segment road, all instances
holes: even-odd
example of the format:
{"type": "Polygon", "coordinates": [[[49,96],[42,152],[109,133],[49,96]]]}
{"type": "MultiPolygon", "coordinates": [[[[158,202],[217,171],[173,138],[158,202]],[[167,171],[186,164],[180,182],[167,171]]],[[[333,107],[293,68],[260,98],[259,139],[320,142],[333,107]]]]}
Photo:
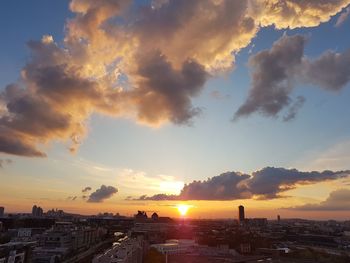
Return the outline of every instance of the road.
{"type": "Polygon", "coordinates": [[[115,242],[115,237],[108,239],[99,243],[80,253],[70,258],[63,261],[62,263],[76,263],[81,261],[84,259],[93,255],[103,246],[109,244],[107,243],[111,243],[115,242]]]}

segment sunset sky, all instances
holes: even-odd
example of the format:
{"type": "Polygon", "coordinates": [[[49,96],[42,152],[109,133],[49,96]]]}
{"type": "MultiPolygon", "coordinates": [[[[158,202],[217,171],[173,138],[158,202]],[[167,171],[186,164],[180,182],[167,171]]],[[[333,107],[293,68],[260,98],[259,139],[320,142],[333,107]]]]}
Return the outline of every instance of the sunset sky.
{"type": "Polygon", "coordinates": [[[132,215],[138,210],[155,211],[164,216],[179,216],[176,205],[185,204],[190,206],[187,216],[197,218],[237,218],[237,205],[244,204],[248,217],[292,217],[319,219],[350,219],[350,0],[244,0],[240,1],[228,0],[55,0],[2,0],[0,11],[0,206],[4,206],[7,212],[29,212],[34,203],[45,209],[59,208],[69,212],[88,214],[108,212],[132,215]]]}

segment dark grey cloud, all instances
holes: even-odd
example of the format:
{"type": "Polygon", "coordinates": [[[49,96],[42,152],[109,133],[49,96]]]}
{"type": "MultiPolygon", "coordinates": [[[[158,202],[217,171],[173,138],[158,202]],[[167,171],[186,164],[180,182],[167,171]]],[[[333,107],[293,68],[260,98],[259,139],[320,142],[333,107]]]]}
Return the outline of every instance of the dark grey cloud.
{"type": "Polygon", "coordinates": [[[101,185],[101,187],[94,192],[90,194],[88,199],[87,202],[97,203],[102,202],[107,199],[108,199],[118,192],[117,188],[116,188],[112,186],[101,185]]]}
{"type": "Polygon", "coordinates": [[[338,53],[330,50],[325,52],[319,57],[314,60],[308,59],[304,59],[303,69],[302,74],[303,72],[304,81],[327,90],[334,91],[338,91],[345,87],[349,83],[350,79],[350,49],[342,53],[338,53]]]}
{"type": "Polygon", "coordinates": [[[185,185],[180,194],[180,198],[185,200],[189,199],[198,200],[228,200],[245,198],[250,197],[250,194],[245,186],[240,184],[245,180],[249,178],[249,175],[233,172],[227,172],[217,176],[215,176],[204,181],[193,181],[192,183],[185,185]]]}
{"type": "Polygon", "coordinates": [[[245,103],[239,107],[235,114],[234,119],[249,115],[253,113],[257,112],[270,117],[277,117],[279,113],[286,109],[288,110],[283,117],[283,121],[288,121],[296,117],[297,112],[304,104],[305,98],[299,96],[294,100],[291,95],[297,83],[301,83],[310,84],[323,89],[331,91],[338,91],[344,88],[350,82],[350,49],[342,53],[337,53],[333,51],[326,51],[318,57],[314,59],[310,59],[304,55],[304,48],[306,41],[306,37],[301,35],[289,36],[285,34],[277,41],[273,45],[271,49],[262,51],[252,56],[249,60],[249,65],[252,69],[252,85],[245,103]]]}
{"type": "Polygon", "coordinates": [[[339,189],[330,193],[329,197],[324,201],[319,203],[320,204],[307,204],[300,206],[289,208],[286,209],[309,211],[350,211],[350,189],[339,189]]]}
{"type": "Polygon", "coordinates": [[[236,172],[228,172],[215,176],[204,181],[194,181],[184,186],[180,194],[176,195],[159,194],[152,196],[148,196],[144,195],[134,200],[153,200],[157,201],[168,200],[229,200],[254,198],[261,199],[271,199],[284,197],[282,194],[286,191],[296,188],[298,184],[311,184],[331,180],[336,180],[350,176],[350,171],[342,171],[304,172],[293,169],[266,167],[249,175],[236,172]]]}
{"type": "Polygon", "coordinates": [[[290,104],[292,100],[290,96],[293,87],[294,77],[298,70],[302,62],[304,47],[306,41],[305,37],[300,35],[290,36],[285,35],[274,43],[271,49],[262,51],[253,56],[249,60],[249,66],[253,69],[252,78],[252,86],[249,92],[248,98],[244,104],[236,111],[235,118],[251,115],[254,112],[258,112],[268,116],[276,116],[282,109],[290,104]]]}
{"type": "Polygon", "coordinates": [[[293,169],[277,168],[271,167],[267,167],[263,169],[255,172],[254,172],[251,177],[247,182],[247,186],[253,194],[262,198],[274,198],[279,197],[282,192],[292,189],[296,188],[296,184],[311,184],[319,182],[331,180],[335,180],[347,177],[350,175],[350,171],[328,171],[328,170],[321,172],[314,171],[310,172],[304,172],[293,169]]]}
{"type": "Polygon", "coordinates": [[[21,135],[14,133],[11,134],[8,129],[0,127],[0,151],[7,154],[30,157],[44,157],[47,155],[35,147],[33,141],[22,137],[21,135]]]}
{"type": "Polygon", "coordinates": [[[199,113],[199,109],[192,106],[191,98],[199,94],[208,76],[208,74],[202,65],[193,60],[188,60],[183,63],[180,69],[174,69],[173,66],[164,55],[157,51],[144,54],[139,56],[138,63],[137,74],[141,77],[137,84],[141,87],[130,94],[137,101],[138,109],[138,118],[142,121],[153,123],[160,123],[167,119],[177,124],[186,123],[199,113]]]}
{"type": "Polygon", "coordinates": [[[83,194],[84,193],[91,191],[93,189],[89,186],[88,186],[82,189],[83,194]]]}

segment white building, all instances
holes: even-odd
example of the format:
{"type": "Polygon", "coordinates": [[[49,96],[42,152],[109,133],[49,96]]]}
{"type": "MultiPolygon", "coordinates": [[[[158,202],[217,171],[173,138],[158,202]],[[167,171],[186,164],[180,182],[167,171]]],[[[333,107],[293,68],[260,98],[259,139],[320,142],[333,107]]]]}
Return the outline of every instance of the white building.
{"type": "Polygon", "coordinates": [[[156,249],[163,254],[184,254],[193,252],[194,248],[199,245],[197,245],[194,240],[181,239],[179,240],[171,239],[173,240],[167,240],[166,243],[160,244],[155,244],[150,246],[156,249]]]}

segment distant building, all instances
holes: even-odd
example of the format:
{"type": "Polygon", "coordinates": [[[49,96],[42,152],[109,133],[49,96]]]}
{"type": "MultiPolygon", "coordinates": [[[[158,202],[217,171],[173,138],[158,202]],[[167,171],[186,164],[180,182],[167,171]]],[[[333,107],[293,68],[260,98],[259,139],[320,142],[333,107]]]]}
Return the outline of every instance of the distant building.
{"type": "Polygon", "coordinates": [[[144,211],[138,211],[138,213],[134,215],[134,218],[138,221],[142,221],[147,220],[148,217],[146,212],[144,211]]]}
{"type": "Polygon", "coordinates": [[[42,233],[44,233],[46,229],[44,228],[18,228],[16,229],[9,229],[8,232],[9,236],[10,235],[12,243],[13,242],[26,242],[37,241],[42,233]]]}
{"type": "Polygon", "coordinates": [[[53,217],[58,218],[63,217],[65,216],[65,212],[63,210],[53,209],[52,210],[48,210],[46,214],[47,217],[53,217]]]}
{"type": "Polygon", "coordinates": [[[242,224],[243,223],[245,219],[245,215],[244,206],[240,205],[238,208],[239,212],[238,216],[239,222],[240,223],[242,224]]]}
{"type": "Polygon", "coordinates": [[[32,208],[32,215],[35,216],[36,216],[37,212],[37,207],[35,204],[32,208]]]}
{"type": "Polygon", "coordinates": [[[157,213],[154,212],[151,217],[153,221],[154,219],[154,221],[158,220],[159,217],[157,213]]]}
{"type": "Polygon", "coordinates": [[[245,219],[245,222],[248,226],[253,227],[266,227],[268,223],[268,222],[267,218],[248,218],[250,219],[245,219]]]}
{"type": "Polygon", "coordinates": [[[0,207],[0,218],[3,217],[4,217],[4,213],[5,209],[4,207],[0,207]]]}
{"type": "Polygon", "coordinates": [[[280,216],[280,215],[277,215],[277,220],[279,224],[281,219],[280,216]]]}
{"type": "Polygon", "coordinates": [[[43,215],[43,209],[39,206],[34,205],[32,208],[32,216],[37,217],[42,217],[43,215]]]}

